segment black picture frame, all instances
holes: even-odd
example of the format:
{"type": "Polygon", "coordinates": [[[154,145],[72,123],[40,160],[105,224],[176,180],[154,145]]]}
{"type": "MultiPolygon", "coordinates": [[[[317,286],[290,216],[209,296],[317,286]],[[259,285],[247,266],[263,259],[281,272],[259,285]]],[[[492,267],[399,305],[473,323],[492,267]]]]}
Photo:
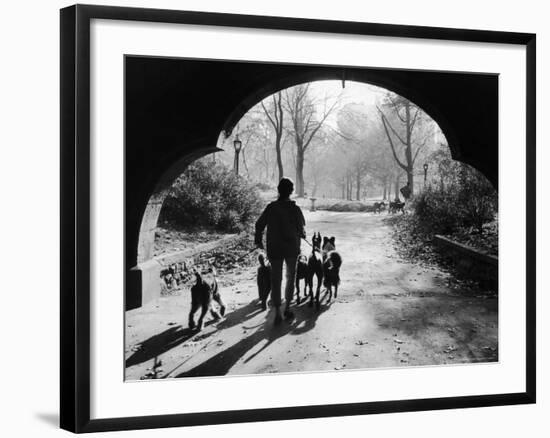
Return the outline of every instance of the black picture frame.
{"type": "Polygon", "coordinates": [[[447,409],[535,403],[536,399],[536,279],[535,183],[536,99],[536,34],[319,20],[284,17],[273,17],[102,6],[75,5],[61,10],[60,29],[60,58],[61,202],[61,280],[60,303],[61,316],[60,423],[62,428],[76,433],[261,421],[447,409]],[[358,403],[194,413],[118,418],[90,419],[90,166],[90,23],[91,19],[103,19],[268,29],[446,40],[451,41],[501,43],[526,46],[526,131],[527,159],[526,292],[526,391],[515,393],[358,403]]]}

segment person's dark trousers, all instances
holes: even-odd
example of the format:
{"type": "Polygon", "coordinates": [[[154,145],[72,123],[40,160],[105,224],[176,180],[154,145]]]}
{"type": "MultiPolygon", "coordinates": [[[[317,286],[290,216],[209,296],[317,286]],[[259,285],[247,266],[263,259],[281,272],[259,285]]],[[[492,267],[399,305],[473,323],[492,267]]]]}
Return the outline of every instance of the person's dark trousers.
{"type": "Polygon", "coordinates": [[[281,303],[281,288],[282,278],[283,260],[286,266],[285,293],[286,306],[288,309],[293,297],[295,280],[297,255],[292,257],[278,258],[269,258],[272,267],[271,286],[272,302],[276,309],[280,309],[281,303]]]}

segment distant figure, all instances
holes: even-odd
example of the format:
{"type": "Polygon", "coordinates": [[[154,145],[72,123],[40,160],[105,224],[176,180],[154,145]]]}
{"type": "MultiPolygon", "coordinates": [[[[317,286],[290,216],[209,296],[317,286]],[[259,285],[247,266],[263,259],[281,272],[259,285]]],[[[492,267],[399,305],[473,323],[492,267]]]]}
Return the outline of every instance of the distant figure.
{"type": "Polygon", "coordinates": [[[291,319],[295,316],[289,309],[293,296],[297,258],[300,252],[301,238],[305,238],[305,220],[301,210],[294,201],[290,200],[290,196],[294,190],[294,183],[288,178],[282,178],[278,186],[279,199],[268,205],[256,222],[255,235],[255,243],[257,247],[263,249],[262,234],[267,225],[266,252],[272,269],[271,282],[271,288],[272,302],[276,311],[275,324],[281,324],[283,317],[281,310],[281,289],[283,260],[286,265],[285,299],[286,303],[284,314],[285,319],[291,319]]]}

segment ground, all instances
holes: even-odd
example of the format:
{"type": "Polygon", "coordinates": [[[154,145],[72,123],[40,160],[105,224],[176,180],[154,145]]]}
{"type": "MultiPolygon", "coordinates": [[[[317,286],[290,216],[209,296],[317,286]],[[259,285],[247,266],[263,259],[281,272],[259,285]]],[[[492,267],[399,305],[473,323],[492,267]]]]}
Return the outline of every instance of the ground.
{"type": "MultiPolygon", "coordinates": [[[[296,318],[279,326],[273,326],[274,311],[261,311],[257,298],[255,267],[245,268],[219,278],[227,308],[226,317],[219,321],[209,321],[199,334],[186,328],[191,295],[185,289],[180,295],[163,297],[140,308],[126,313],[126,376],[127,380],[215,375],[309,371],[482,362],[498,361],[498,301],[494,296],[463,286],[436,266],[429,266],[399,258],[393,245],[390,225],[384,220],[386,214],[318,212],[306,212],[308,235],[319,230],[322,235],[335,236],[337,249],[343,257],[342,282],[337,298],[328,303],[324,300],[319,311],[304,304],[294,307],[296,318]]],[[[303,243],[303,251],[310,252],[309,247],[303,243]]]]}

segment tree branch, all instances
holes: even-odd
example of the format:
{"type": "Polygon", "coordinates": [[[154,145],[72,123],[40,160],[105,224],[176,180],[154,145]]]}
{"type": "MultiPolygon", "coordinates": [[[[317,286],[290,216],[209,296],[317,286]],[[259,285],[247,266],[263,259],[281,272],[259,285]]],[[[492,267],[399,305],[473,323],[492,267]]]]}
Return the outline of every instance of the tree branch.
{"type": "Polygon", "coordinates": [[[423,149],[427,142],[428,138],[428,136],[426,136],[422,144],[418,146],[413,158],[412,161],[413,166],[414,166],[416,159],[418,155],[421,150],[422,149],[423,149]]]}
{"type": "Polygon", "coordinates": [[[391,96],[392,95],[388,95],[388,99],[389,99],[394,109],[397,116],[401,121],[402,123],[406,124],[406,121],[400,114],[398,105],[391,96]]]}
{"type": "Polygon", "coordinates": [[[378,109],[380,113],[385,132],[388,140],[391,147],[391,150],[395,159],[397,164],[404,170],[407,170],[407,166],[404,165],[399,159],[396,153],[394,145],[390,134],[386,125],[385,117],[381,110],[379,109],[378,109]]]}
{"type": "Polygon", "coordinates": [[[277,125],[273,119],[272,118],[264,104],[262,100],[261,105],[262,107],[266,116],[267,116],[269,120],[273,126],[276,131],[277,129],[277,125]]]}
{"type": "Polygon", "coordinates": [[[308,147],[315,134],[316,134],[331,113],[336,107],[338,103],[337,99],[332,106],[325,113],[322,119],[316,127],[311,133],[311,134],[308,139],[304,144],[304,150],[308,147]]]}
{"type": "Polygon", "coordinates": [[[420,108],[417,107],[411,123],[410,122],[410,127],[409,134],[412,138],[412,131],[413,133],[414,126],[417,120],[417,117],[420,111],[420,108]]]}
{"type": "Polygon", "coordinates": [[[377,107],[378,110],[389,126],[392,132],[399,140],[403,145],[407,146],[407,142],[403,140],[393,127],[385,115],[381,110],[381,109],[377,107]]]}

